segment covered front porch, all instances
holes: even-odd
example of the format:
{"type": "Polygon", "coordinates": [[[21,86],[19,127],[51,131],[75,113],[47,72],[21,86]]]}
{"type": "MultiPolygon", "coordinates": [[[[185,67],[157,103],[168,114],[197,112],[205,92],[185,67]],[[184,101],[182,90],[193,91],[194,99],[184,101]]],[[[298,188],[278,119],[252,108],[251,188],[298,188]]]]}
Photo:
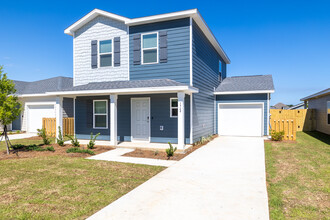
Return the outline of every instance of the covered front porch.
{"type": "MultiPolygon", "coordinates": [[[[186,150],[192,143],[192,118],[191,113],[192,107],[191,98],[192,94],[199,91],[193,87],[182,85],[180,82],[180,85],[156,87],[146,87],[118,89],[94,91],[88,90],[68,91],[58,95],[59,105],[59,110],[63,104],[63,97],[73,97],[74,125],[74,133],[83,145],[90,137],[91,133],[96,134],[100,133],[97,139],[97,145],[108,145],[117,147],[138,148],[146,148],[156,150],[163,150],[167,148],[170,141],[180,151],[186,150]]],[[[62,118],[56,122],[62,128],[62,118]]]]}

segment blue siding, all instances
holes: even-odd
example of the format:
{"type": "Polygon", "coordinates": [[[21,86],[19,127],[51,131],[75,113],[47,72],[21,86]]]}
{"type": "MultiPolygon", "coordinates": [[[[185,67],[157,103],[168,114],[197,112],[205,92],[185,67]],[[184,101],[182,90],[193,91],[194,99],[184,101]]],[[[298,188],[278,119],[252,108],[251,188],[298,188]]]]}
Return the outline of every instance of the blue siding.
{"type": "Polygon", "coordinates": [[[107,99],[108,101],[108,114],[110,111],[110,107],[109,96],[97,96],[93,97],[89,96],[83,97],[77,97],[75,103],[75,126],[76,134],[77,138],[82,139],[89,139],[92,131],[95,136],[95,134],[100,133],[100,134],[97,139],[100,140],[110,140],[110,115],[109,113],[108,120],[108,129],[93,129],[93,124],[89,125],[88,120],[92,120],[90,121],[93,122],[93,100],[100,99],[107,99]]]}
{"type": "Polygon", "coordinates": [[[74,117],[73,110],[73,98],[63,98],[63,115],[64,119],[66,117],[74,117]]]}
{"type": "MultiPolygon", "coordinates": [[[[195,22],[193,22],[193,35],[192,44],[193,56],[193,86],[199,88],[199,93],[193,94],[193,140],[194,142],[200,139],[201,137],[210,135],[214,133],[214,97],[213,93],[215,88],[219,85],[219,63],[220,57],[214,48],[202,32],[195,22]]],[[[226,65],[222,60],[223,64],[223,74],[226,75],[226,65]]]]}
{"type": "Polygon", "coordinates": [[[215,119],[216,131],[218,134],[218,104],[221,103],[233,103],[252,102],[263,102],[264,104],[264,133],[266,136],[267,132],[267,113],[269,110],[267,104],[267,94],[243,94],[239,95],[217,95],[216,98],[216,115],[215,119]]]}
{"type": "Polygon", "coordinates": [[[159,79],[167,78],[183,83],[190,84],[190,27],[190,22],[189,18],[175,20],[135,26],[130,27],[129,32],[129,37],[130,49],[129,53],[130,59],[129,63],[130,67],[130,80],[136,80],[159,79]],[[167,63],[163,63],[142,65],[133,65],[133,38],[134,34],[141,33],[139,34],[150,32],[160,31],[161,30],[167,30],[168,52],[168,59],[167,63]]]}
{"type": "MultiPolygon", "coordinates": [[[[122,95],[118,96],[117,110],[118,122],[117,132],[119,141],[131,141],[131,98],[144,97],[150,97],[151,113],[151,142],[157,142],[166,143],[168,142],[177,143],[177,118],[170,118],[170,98],[178,96],[175,94],[149,94],[144,95],[122,95]],[[164,130],[160,132],[160,125],[164,126],[164,130]]],[[[87,100],[102,99],[106,99],[109,97],[77,97],[76,102],[76,133],[78,138],[85,139],[89,139],[91,131],[94,134],[100,132],[99,140],[110,140],[110,129],[95,129],[87,127],[87,123],[88,111],[86,110],[87,106],[87,100]]],[[[190,96],[186,96],[185,99],[185,129],[186,143],[189,143],[190,127],[190,96]]],[[[109,115],[109,127],[110,125],[110,113],[109,115]]]]}

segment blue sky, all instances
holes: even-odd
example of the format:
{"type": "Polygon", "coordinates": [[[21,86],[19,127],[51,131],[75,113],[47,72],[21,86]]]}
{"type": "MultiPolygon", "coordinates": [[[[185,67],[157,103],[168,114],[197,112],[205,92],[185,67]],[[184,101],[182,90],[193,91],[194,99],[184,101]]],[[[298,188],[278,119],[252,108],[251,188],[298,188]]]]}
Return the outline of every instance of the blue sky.
{"type": "Polygon", "coordinates": [[[156,1],[146,0],[142,2],[132,1],[59,1],[2,1],[0,9],[0,65],[4,65],[6,71],[11,79],[30,81],[58,76],[72,76],[72,37],[64,34],[64,29],[95,8],[97,8],[131,18],[194,8],[198,8],[207,23],[228,55],[232,62],[228,67],[228,76],[269,74],[273,75],[276,92],[272,97],[271,104],[282,102],[288,104],[297,104],[300,98],[330,87],[330,1],[297,1],[293,0],[261,1],[239,1],[235,0],[227,1],[218,0],[212,1],[191,0],[187,1],[156,1]]]}

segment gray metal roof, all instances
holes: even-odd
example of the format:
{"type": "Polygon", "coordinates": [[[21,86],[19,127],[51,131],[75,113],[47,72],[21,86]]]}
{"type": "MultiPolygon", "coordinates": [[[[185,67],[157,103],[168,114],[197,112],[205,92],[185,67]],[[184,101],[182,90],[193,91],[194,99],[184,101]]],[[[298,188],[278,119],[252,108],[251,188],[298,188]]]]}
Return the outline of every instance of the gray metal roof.
{"type": "Polygon", "coordinates": [[[74,87],[73,86],[73,79],[68,77],[53,77],[55,78],[50,78],[48,79],[31,82],[20,81],[14,80],[12,81],[15,83],[15,87],[17,91],[16,94],[20,95],[27,94],[39,94],[49,92],[59,91],[63,91],[65,89],[74,87]]]}
{"type": "Polygon", "coordinates": [[[180,86],[187,86],[187,85],[168,79],[153,79],[149,80],[144,80],[124,81],[115,81],[99,82],[95,82],[84,85],[77,86],[70,88],[65,89],[62,91],[73,91],[94,90],[104,90],[115,89],[136,88],[155,87],[159,87],[180,86]]]}
{"type": "Polygon", "coordinates": [[[320,97],[326,95],[330,94],[330,88],[328,88],[326,89],[321,91],[306,97],[302,98],[301,101],[305,101],[311,99],[320,97]]]}
{"type": "Polygon", "coordinates": [[[273,82],[272,75],[255,75],[251,76],[242,76],[228,77],[223,80],[215,91],[216,92],[233,92],[252,91],[256,91],[261,90],[259,91],[270,90],[274,90],[274,86],[273,82]]]}

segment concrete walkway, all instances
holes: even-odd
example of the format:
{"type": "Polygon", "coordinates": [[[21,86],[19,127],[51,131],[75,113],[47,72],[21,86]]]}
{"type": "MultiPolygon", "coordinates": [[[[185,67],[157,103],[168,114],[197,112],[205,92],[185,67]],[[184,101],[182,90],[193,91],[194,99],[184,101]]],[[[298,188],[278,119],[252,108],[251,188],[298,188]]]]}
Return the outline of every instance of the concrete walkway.
{"type": "Polygon", "coordinates": [[[35,133],[23,133],[21,134],[16,134],[8,135],[9,139],[10,140],[23,139],[33,137],[38,135],[35,133]]]}
{"type": "Polygon", "coordinates": [[[205,146],[197,150],[183,159],[125,195],[93,215],[88,219],[222,219],[226,220],[229,219],[246,220],[269,219],[268,208],[268,203],[265,178],[264,147],[263,138],[231,137],[219,137],[205,146]]]}
{"type": "Polygon", "coordinates": [[[131,163],[148,165],[157,166],[161,166],[168,167],[176,163],[178,161],[169,160],[165,160],[146,158],[139,158],[135,157],[121,156],[123,155],[130,152],[134,151],[136,149],[120,148],[116,148],[116,149],[87,158],[87,159],[100,160],[111,161],[118,162],[131,163]]]}

